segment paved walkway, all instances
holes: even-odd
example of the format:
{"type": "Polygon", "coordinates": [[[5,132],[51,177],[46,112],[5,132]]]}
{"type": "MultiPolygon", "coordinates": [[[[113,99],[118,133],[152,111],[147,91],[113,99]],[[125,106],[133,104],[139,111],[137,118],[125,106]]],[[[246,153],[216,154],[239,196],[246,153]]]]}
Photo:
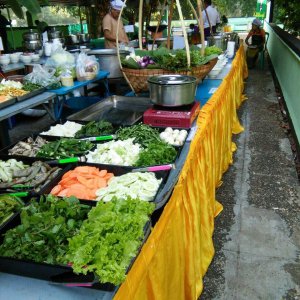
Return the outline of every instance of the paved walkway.
{"type": "Polygon", "coordinates": [[[239,117],[245,129],[243,133],[235,137],[238,149],[234,157],[234,163],[224,175],[223,182],[217,193],[217,199],[224,205],[224,211],[216,218],[214,240],[216,251],[215,257],[204,279],[204,290],[200,298],[202,300],[221,299],[228,300],[232,299],[241,300],[268,299],[272,300],[291,299],[300,299],[300,189],[289,141],[281,125],[282,119],[271,74],[266,65],[264,71],[256,69],[250,70],[246,88],[248,99],[239,110],[239,117]]]}

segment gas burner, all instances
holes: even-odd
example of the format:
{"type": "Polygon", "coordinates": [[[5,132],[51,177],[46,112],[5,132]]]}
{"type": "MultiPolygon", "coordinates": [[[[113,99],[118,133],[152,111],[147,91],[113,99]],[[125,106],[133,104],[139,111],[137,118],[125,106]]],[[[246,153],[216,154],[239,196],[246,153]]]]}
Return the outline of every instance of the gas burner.
{"type": "Polygon", "coordinates": [[[200,108],[200,103],[198,102],[191,103],[193,104],[183,106],[175,107],[164,107],[155,105],[144,112],[143,119],[144,123],[156,127],[165,127],[186,128],[190,128],[193,122],[197,116],[199,112],[200,108]]]}

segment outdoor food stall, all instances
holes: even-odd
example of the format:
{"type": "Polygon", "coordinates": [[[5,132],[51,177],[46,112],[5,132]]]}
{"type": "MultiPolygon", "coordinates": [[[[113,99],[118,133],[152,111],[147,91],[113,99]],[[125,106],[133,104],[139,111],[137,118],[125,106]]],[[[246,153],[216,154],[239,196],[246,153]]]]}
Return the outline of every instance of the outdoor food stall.
{"type": "MultiPolygon", "coordinates": [[[[51,127],[41,129],[37,134],[2,148],[0,152],[0,271],[40,279],[70,287],[91,287],[118,299],[196,299],[202,291],[202,279],[212,259],[214,252],[212,238],[215,217],[221,212],[222,207],[215,198],[215,190],[232,160],[232,153],[236,150],[231,136],[242,131],[236,112],[243,99],[243,81],[247,72],[242,45],[230,62],[218,47],[189,48],[187,43],[187,49],[174,51],[167,47],[156,50],[139,50],[123,56],[116,49],[121,71],[133,92],[126,96],[110,96],[107,82],[110,73],[100,67],[93,53],[82,52],[76,57],[61,48],[54,51],[44,63],[45,67],[36,64],[31,72],[18,81],[3,79],[0,84],[0,120],[4,120],[22,110],[46,102],[54,121],[51,127]],[[104,82],[106,93],[104,98],[62,120],[60,119],[69,92],[92,83],[98,80],[104,82]],[[221,76],[216,89],[204,107],[197,95],[201,85],[208,74],[209,81],[221,76]],[[45,72],[47,67],[52,68],[52,72],[45,72]]],[[[180,3],[176,2],[180,12],[180,3]]]]}

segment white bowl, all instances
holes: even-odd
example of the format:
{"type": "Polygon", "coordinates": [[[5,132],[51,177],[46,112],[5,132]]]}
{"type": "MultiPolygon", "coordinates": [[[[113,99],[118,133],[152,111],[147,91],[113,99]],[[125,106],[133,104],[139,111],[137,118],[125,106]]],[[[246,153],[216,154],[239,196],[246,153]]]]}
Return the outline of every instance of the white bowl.
{"type": "Polygon", "coordinates": [[[25,64],[26,64],[30,63],[32,59],[31,56],[32,55],[20,55],[20,60],[25,64]]]}
{"type": "Polygon", "coordinates": [[[2,59],[0,60],[0,64],[6,66],[4,65],[8,65],[10,63],[10,59],[9,58],[7,59],[2,59]]]}

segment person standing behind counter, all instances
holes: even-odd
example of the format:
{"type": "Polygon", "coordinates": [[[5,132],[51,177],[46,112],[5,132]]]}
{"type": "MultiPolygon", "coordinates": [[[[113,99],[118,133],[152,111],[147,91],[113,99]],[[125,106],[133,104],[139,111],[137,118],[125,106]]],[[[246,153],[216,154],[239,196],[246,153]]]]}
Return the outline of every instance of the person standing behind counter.
{"type": "MultiPolygon", "coordinates": [[[[104,16],[103,21],[103,23],[102,21],[105,40],[105,48],[116,48],[116,41],[117,27],[118,19],[121,9],[126,5],[120,0],[114,0],[116,1],[111,1],[111,8],[109,13],[104,16]]],[[[118,36],[119,43],[123,43],[128,44],[129,40],[127,35],[125,31],[123,23],[121,18],[119,26],[119,38],[118,36]]]]}
{"type": "Polygon", "coordinates": [[[220,22],[220,16],[217,10],[213,7],[212,6],[212,1],[210,0],[204,0],[204,9],[202,12],[204,27],[204,31],[205,39],[211,35],[210,28],[210,24],[212,27],[212,32],[215,33],[216,33],[216,28],[217,26],[220,22]]]}

